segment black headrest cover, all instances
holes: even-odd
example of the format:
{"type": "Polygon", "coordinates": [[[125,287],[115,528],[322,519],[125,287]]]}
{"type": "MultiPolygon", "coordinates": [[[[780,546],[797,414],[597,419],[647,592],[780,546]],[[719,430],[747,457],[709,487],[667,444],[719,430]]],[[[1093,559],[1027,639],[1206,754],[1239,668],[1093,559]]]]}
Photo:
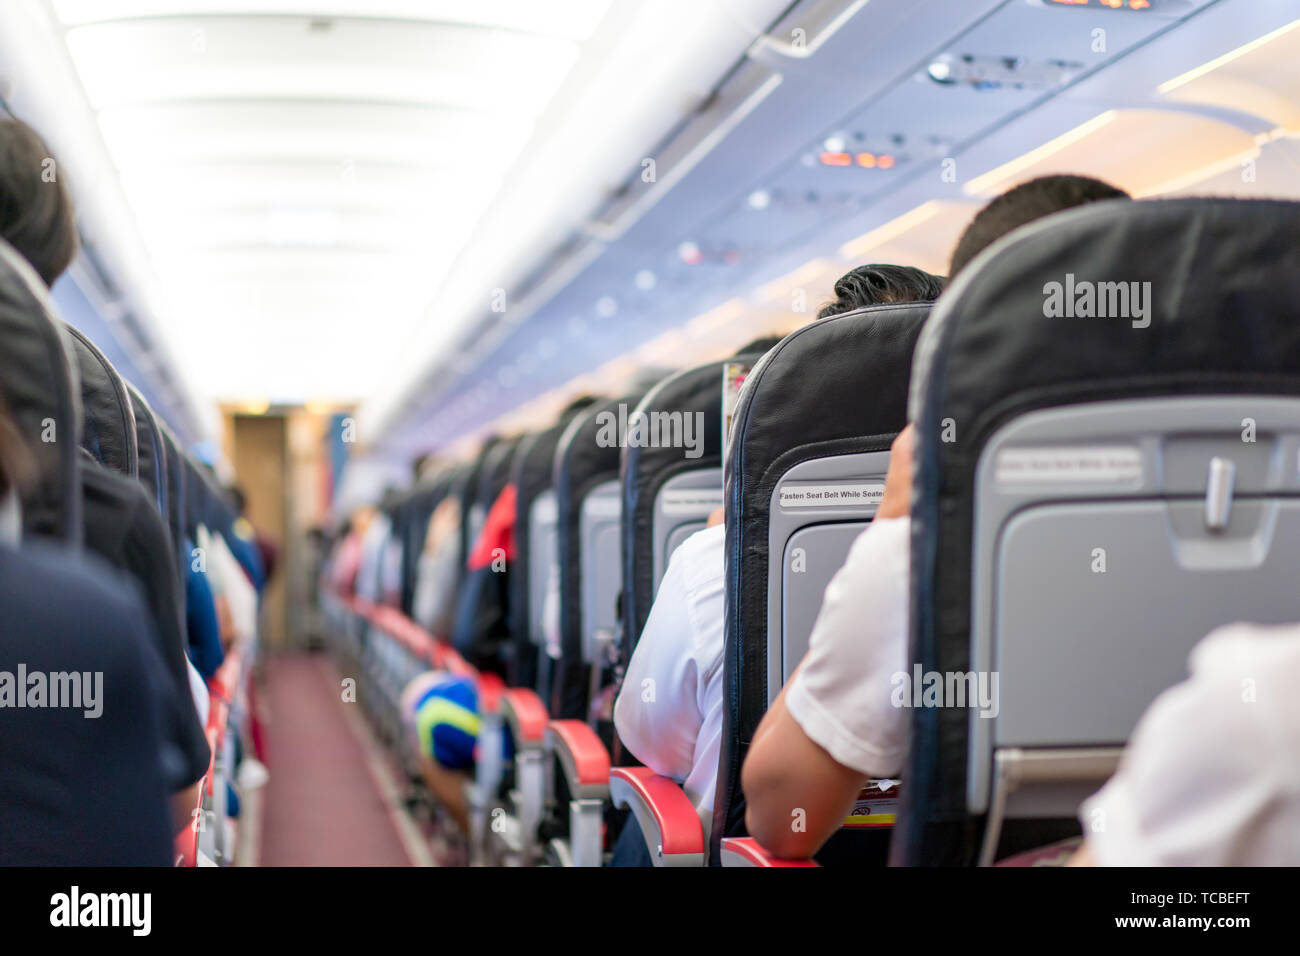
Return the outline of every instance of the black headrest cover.
{"type": "Polygon", "coordinates": [[[541,571],[528,565],[531,545],[530,512],[539,495],[551,488],[555,452],[567,419],[541,432],[526,436],[515,449],[510,468],[510,481],[516,488],[516,514],[515,537],[516,560],[521,572],[510,576],[507,621],[513,644],[509,676],[513,686],[535,687],[537,678],[536,662],[529,633],[530,607],[530,576],[541,571]]]}
{"type": "Polygon", "coordinates": [[[589,689],[588,670],[582,661],[580,533],[581,507],[586,495],[601,482],[617,479],[619,472],[621,435],[610,435],[610,422],[618,422],[620,405],[630,414],[642,396],[638,393],[606,400],[586,407],[570,421],[557,446],[552,479],[556,495],[558,560],[560,568],[560,612],[561,658],[557,665],[552,691],[552,713],[559,718],[579,719],[584,717],[589,689]]]}
{"type": "Polygon", "coordinates": [[[768,523],[771,496],[780,477],[799,462],[824,457],[886,450],[906,422],[908,386],[914,348],[931,306],[927,303],[876,306],[820,319],[794,332],[763,357],[747,378],[733,419],[731,445],[724,467],[724,498],[726,514],[726,592],[724,727],[713,831],[714,851],[723,837],[743,832],[744,801],[740,789],[740,766],[767,704],[768,523]]]}
{"type": "Polygon", "coordinates": [[[152,410],[144,398],[135,387],[127,385],[136,426],[138,461],[138,476],[158,505],[159,511],[166,523],[169,517],[168,499],[167,457],[160,428],[152,410]]]}
{"type": "Polygon", "coordinates": [[[455,493],[459,497],[461,508],[461,555],[466,558],[474,543],[470,540],[471,524],[471,511],[479,493],[481,475],[492,450],[501,440],[500,435],[490,435],[484,440],[475,459],[459,473],[455,493]]]}
{"type": "Polygon", "coordinates": [[[521,437],[512,437],[503,440],[494,445],[485,456],[479,476],[479,485],[476,495],[476,503],[485,509],[490,509],[509,481],[511,465],[514,451],[521,437]]]}
{"type": "MultiPolygon", "coordinates": [[[[167,500],[167,518],[178,553],[184,552],[183,543],[188,531],[186,503],[187,493],[184,460],[179,441],[164,421],[158,421],[161,433],[166,460],[167,500]]],[[[189,556],[182,554],[181,568],[187,568],[189,563],[189,556]]]]}
{"type": "Polygon", "coordinates": [[[82,444],[96,460],[111,470],[129,477],[138,477],[137,435],[132,403],[125,383],[106,357],[76,328],[67,326],[79,368],[83,413],[82,444]]]}
{"type": "Polygon", "coordinates": [[[23,257],[0,239],[0,393],[10,415],[36,461],[38,475],[23,498],[25,533],[58,537],[77,544],[81,541],[81,499],[78,467],[82,412],[78,374],[69,343],[44,284],[23,257]]]}
{"type": "MultiPolygon", "coordinates": [[[[913,511],[911,656],[926,670],[968,670],[974,470],[986,441],[1003,424],[1034,409],[1153,395],[1300,394],[1300,203],[1225,199],[1177,199],[1135,202],[1111,200],[1058,214],[1018,229],[979,255],[943,294],[918,346],[911,413],[917,424],[917,490],[913,511]],[[1086,284],[1137,283],[1146,316],[1087,317],[1062,315],[1047,304],[1052,282],[1076,290],[1076,306],[1086,284]],[[954,423],[956,441],[941,441],[945,418],[954,423]]],[[[959,709],[915,708],[912,737],[927,744],[913,748],[905,769],[904,805],[890,858],[934,863],[969,863],[977,852],[963,826],[968,715],[959,709]]]]}
{"type": "Polygon", "coordinates": [[[721,467],[722,461],[722,390],[724,365],[739,359],[712,362],[671,375],[649,391],[636,408],[634,414],[649,416],[657,412],[702,418],[700,457],[687,458],[684,447],[629,445],[622,452],[621,471],[624,521],[622,529],[623,597],[623,661],[629,660],[655,598],[653,524],[656,497],[665,483],[682,472],[721,467]]]}

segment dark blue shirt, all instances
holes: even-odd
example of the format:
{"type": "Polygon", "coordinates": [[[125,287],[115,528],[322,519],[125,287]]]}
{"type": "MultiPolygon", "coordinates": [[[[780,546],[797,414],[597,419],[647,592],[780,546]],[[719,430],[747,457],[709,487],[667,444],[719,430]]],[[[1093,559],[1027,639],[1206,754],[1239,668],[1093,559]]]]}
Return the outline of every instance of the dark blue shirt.
{"type": "Polygon", "coordinates": [[[0,755],[0,865],[169,865],[173,854],[167,778],[175,775],[182,756],[163,733],[167,711],[178,708],[170,676],[158,653],[151,623],[134,582],[94,558],[75,556],[51,545],[26,542],[20,550],[0,545],[0,755]],[[34,703],[31,674],[46,674],[46,704],[53,702],[51,673],[79,674],[85,685],[79,706],[16,707],[15,693],[25,693],[24,701],[34,703]],[[21,670],[29,675],[24,689],[16,680],[21,670]]]}

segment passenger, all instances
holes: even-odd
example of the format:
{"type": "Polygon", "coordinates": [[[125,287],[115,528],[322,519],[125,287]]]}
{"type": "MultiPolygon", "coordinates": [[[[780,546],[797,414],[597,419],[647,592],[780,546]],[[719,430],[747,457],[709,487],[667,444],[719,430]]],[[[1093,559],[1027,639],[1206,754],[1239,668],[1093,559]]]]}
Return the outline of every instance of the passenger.
{"type": "Polygon", "coordinates": [[[258,596],[256,588],[246,566],[241,563],[222,534],[211,532],[201,526],[199,530],[199,546],[205,556],[207,577],[215,599],[220,625],[222,644],[228,651],[234,644],[251,642],[255,638],[258,615],[258,596]]]}
{"type": "Polygon", "coordinates": [[[508,581],[511,569],[515,563],[516,487],[508,483],[491,505],[466,560],[457,609],[457,620],[452,632],[454,648],[476,669],[504,676],[509,637],[507,622],[508,581]]]}
{"type": "Polygon", "coordinates": [[[400,543],[394,538],[392,521],[389,515],[381,510],[376,510],[368,524],[361,542],[361,560],[356,582],[357,595],[377,605],[398,606],[400,602],[400,543]]]}
{"type": "Polygon", "coordinates": [[[52,153],[33,129],[17,119],[0,118],[0,236],[10,243],[33,267],[47,286],[51,286],[73,261],[78,249],[77,230],[72,202],[61,174],[50,181],[47,171],[53,162],[52,153]]]}
{"type": "MultiPolygon", "coordinates": [[[[106,559],[110,565],[129,572],[141,586],[158,637],[158,649],[173,680],[172,705],[164,711],[169,723],[169,736],[183,758],[178,766],[173,762],[175,788],[192,787],[207,771],[211,754],[191,696],[190,666],[185,653],[183,601],[173,563],[174,548],[152,499],[141,483],[89,466],[83,473],[83,526],[86,549],[106,559]]],[[[39,136],[21,121],[3,118],[0,122],[0,235],[25,257],[47,285],[52,285],[70,264],[78,248],[74,210],[63,175],[48,176],[54,157],[39,136]]],[[[194,794],[178,794],[173,809],[179,824],[187,824],[194,794]]]]}
{"type": "Polygon", "coordinates": [[[456,602],[456,589],[461,577],[460,540],[461,512],[459,496],[449,493],[435,507],[429,520],[423,549],[419,559],[414,604],[414,617],[419,624],[439,639],[446,640],[450,637],[456,602]]]}
{"type": "MultiPolygon", "coordinates": [[[[445,808],[463,834],[469,834],[468,807],[465,789],[474,767],[474,748],[480,724],[477,683],[471,678],[433,670],[415,677],[403,691],[400,709],[408,730],[408,748],[415,754],[422,777],[439,804],[445,808]]],[[[505,598],[504,571],[515,558],[516,488],[508,483],[491,506],[465,563],[465,580],[498,589],[490,616],[477,612],[466,631],[471,639],[455,648],[478,672],[502,673],[502,651],[496,639],[501,629],[505,598]]],[[[439,616],[453,611],[455,582],[462,577],[459,556],[459,498],[451,493],[439,505],[430,521],[430,535],[436,535],[431,554],[426,540],[426,554],[432,558],[424,599],[438,605],[420,609],[439,616]]],[[[503,747],[508,747],[508,736],[503,735],[503,747]]],[[[445,638],[449,631],[433,632],[445,638]]]]}
{"type": "Polygon", "coordinates": [[[246,512],[247,498],[241,487],[233,485],[226,490],[234,507],[237,517],[232,526],[233,533],[227,541],[228,546],[241,565],[259,595],[264,591],[272,576],[278,562],[279,550],[276,544],[267,536],[257,531],[248,518],[246,512]]]}
{"type": "Polygon", "coordinates": [[[462,834],[469,835],[468,803],[466,790],[474,765],[474,751],[480,727],[477,686],[471,677],[450,674],[443,671],[430,671],[417,676],[406,686],[401,696],[401,713],[406,730],[408,751],[414,754],[422,777],[438,804],[446,810],[462,834]]]}
{"type": "MultiPolygon", "coordinates": [[[[907,669],[913,426],[909,424],[893,443],[884,496],[872,524],[855,540],[845,564],[828,585],[806,655],[761,721],[741,769],[748,832],[776,856],[794,858],[810,857],[841,825],[867,778],[891,778],[901,770],[907,743],[907,711],[892,705],[893,675],[907,669]]],[[[1028,181],[993,200],[975,217],[957,244],[949,271],[955,277],[978,253],[1002,236],[1031,221],[1071,207],[1103,199],[1126,198],[1126,193],[1099,181],[1079,176],[1050,176],[1028,181]]]]}
{"type": "Polygon", "coordinates": [[[0,866],[169,865],[174,824],[167,811],[168,775],[161,709],[171,702],[170,679],[152,644],[144,608],[130,584],[89,556],[82,558],[40,540],[22,542],[22,505],[18,490],[33,473],[30,452],[0,400],[0,600],[4,621],[0,653],[0,774],[0,866]],[[48,675],[49,685],[41,694],[54,694],[56,674],[72,678],[73,706],[15,705],[16,694],[31,702],[32,675],[48,675]],[[86,641],[86,621],[97,621],[94,640],[86,641]]]}
{"type": "MultiPolygon", "coordinates": [[[[629,665],[614,710],[615,728],[627,749],[653,771],[682,783],[707,830],[711,823],[721,739],[724,636],[724,528],[716,511],[708,528],[691,536],[673,553],[629,665]]],[[[819,317],[877,304],[929,301],[943,288],[943,279],[913,268],[887,264],[858,267],[835,283],[838,299],[821,310],[819,317]]],[[[619,841],[614,865],[649,865],[640,855],[641,838],[636,826],[628,826],[619,841]]]]}
{"type": "Polygon", "coordinates": [[[347,530],[333,552],[328,571],[334,592],[346,596],[357,595],[357,585],[363,558],[363,544],[367,530],[378,511],[371,506],[363,506],[352,513],[349,519],[347,530]]]}
{"type": "Polygon", "coordinates": [[[1087,840],[1070,865],[1139,866],[1295,866],[1300,863],[1300,769],[1294,756],[1300,752],[1300,698],[1294,690],[1300,677],[1300,624],[1269,627],[1239,624],[1218,629],[1200,641],[1189,657],[1190,678],[1160,694],[1138,723],[1113,778],[1080,808],[1080,821],[1087,840]]]}
{"type": "Polygon", "coordinates": [[[189,658],[204,681],[211,679],[224,661],[226,643],[222,638],[222,620],[212,582],[201,564],[189,557],[194,553],[194,545],[187,536],[182,543],[186,556],[186,625],[189,658]]]}

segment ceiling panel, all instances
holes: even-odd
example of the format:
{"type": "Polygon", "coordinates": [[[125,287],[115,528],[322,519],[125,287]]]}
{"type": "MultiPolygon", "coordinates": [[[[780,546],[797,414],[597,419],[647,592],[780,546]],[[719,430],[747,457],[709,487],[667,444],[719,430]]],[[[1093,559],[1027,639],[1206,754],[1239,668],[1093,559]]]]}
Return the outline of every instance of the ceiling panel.
{"type": "Polygon", "coordinates": [[[361,397],[383,376],[386,363],[376,359],[402,347],[541,123],[609,6],[608,0],[384,0],[374,2],[50,0],[75,69],[159,283],[155,296],[179,348],[203,356],[202,387],[217,399],[275,387],[278,397],[361,397]]]}
{"type": "Polygon", "coordinates": [[[1159,90],[1172,100],[1247,111],[1265,117],[1275,124],[1300,131],[1300,72],[1294,68],[1300,60],[1300,18],[1163,83],[1159,90]]]}
{"type": "Polygon", "coordinates": [[[296,15],[315,18],[364,17],[479,25],[579,40],[588,39],[609,5],[609,0],[563,0],[559,3],[536,0],[321,0],[54,0],[54,6],[63,22],[72,25],[108,20],[220,14],[235,15],[296,15]]]}
{"type": "Polygon", "coordinates": [[[126,104],[213,99],[290,99],[433,104],[479,110],[511,110],[533,117],[542,111],[578,56],[578,46],[570,40],[475,27],[362,20],[317,21],[300,18],[194,18],[101,22],[71,29],[66,39],[94,109],[126,104]]]}
{"type": "Polygon", "coordinates": [[[439,107],[380,104],[328,104],[294,101],[239,101],[120,107],[99,112],[100,128],[119,163],[144,162],[299,161],[433,166],[463,173],[479,169],[499,171],[509,165],[534,129],[531,120],[495,112],[483,113],[439,107]]]}
{"type": "Polygon", "coordinates": [[[138,207],[160,206],[198,210],[222,209],[253,204],[274,205],[297,205],[328,201],[340,209],[409,211],[430,215],[448,199],[478,190],[491,194],[497,186],[497,176],[465,177],[448,175],[446,168],[380,164],[362,161],[316,162],[309,160],[276,162],[261,161],[176,164],[160,169],[145,162],[128,165],[120,175],[129,192],[139,197],[138,207]]]}

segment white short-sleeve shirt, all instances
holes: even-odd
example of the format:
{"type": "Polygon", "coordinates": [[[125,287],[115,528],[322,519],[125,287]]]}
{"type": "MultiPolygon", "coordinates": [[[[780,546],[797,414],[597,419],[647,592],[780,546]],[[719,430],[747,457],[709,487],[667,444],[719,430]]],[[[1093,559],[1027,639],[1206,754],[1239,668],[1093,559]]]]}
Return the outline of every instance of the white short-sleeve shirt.
{"type": "Polygon", "coordinates": [[[725,528],[719,524],[691,535],[674,551],[630,663],[614,711],[615,726],[624,745],[650,769],[679,782],[696,807],[707,833],[714,803],[722,726],[725,573],[724,564],[725,528]]]}
{"type": "Polygon", "coordinates": [[[1094,864],[1116,866],[1167,866],[1300,865],[1300,692],[1300,625],[1271,627],[1237,624],[1216,630],[1198,643],[1189,657],[1190,678],[1162,693],[1138,722],[1114,777],[1080,809],[1080,818],[1094,864]]]}
{"type": "Polygon", "coordinates": [[[809,649],[786,690],[785,706],[807,736],[839,763],[869,777],[886,778],[898,775],[906,753],[909,734],[908,711],[893,704],[896,675],[907,670],[910,540],[910,517],[876,520],[855,540],[844,565],[830,581],[810,638],[809,649]]]}

